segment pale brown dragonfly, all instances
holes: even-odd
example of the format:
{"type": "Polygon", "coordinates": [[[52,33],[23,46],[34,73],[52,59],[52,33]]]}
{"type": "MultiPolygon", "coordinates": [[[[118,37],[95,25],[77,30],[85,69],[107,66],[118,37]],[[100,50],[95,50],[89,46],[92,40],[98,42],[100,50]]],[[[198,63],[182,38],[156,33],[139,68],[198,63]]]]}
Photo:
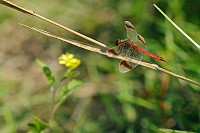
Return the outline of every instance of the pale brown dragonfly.
{"type": "Polygon", "coordinates": [[[94,43],[102,47],[104,48],[102,48],[94,47],[94,46],[81,42],[75,40],[69,39],[55,35],[49,32],[33,27],[28,26],[23,24],[19,24],[21,25],[31,29],[47,36],[51,37],[67,42],[71,44],[87,50],[91,51],[111,57],[117,58],[127,62],[135,64],[140,65],[157,70],[159,70],[163,72],[173,76],[180,79],[184,80],[195,85],[200,86],[200,83],[197,82],[179,75],[169,71],[160,67],[156,64],[150,63],[141,59],[133,58],[131,56],[116,54],[112,53],[114,52],[109,52],[110,50],[112,51],[111,48],[104,44],[91,38],[84,35],[71,29],[53,21],[38,14],[29,9],[19,6],[7,0],[0,0],[0,4],[1,4],[19,11],[23,13],[37,17],[50,23],[68,31],[94,43]]]}

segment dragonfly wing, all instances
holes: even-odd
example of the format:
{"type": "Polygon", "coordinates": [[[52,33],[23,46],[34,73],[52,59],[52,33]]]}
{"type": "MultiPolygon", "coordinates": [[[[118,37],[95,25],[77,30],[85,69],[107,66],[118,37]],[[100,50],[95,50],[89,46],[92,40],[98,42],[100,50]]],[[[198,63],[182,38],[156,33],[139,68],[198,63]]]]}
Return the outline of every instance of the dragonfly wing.
{"type": "MultiPolygon", "coordinates": [[[[118,55],[123,56],[128,55],[133,56],[129,54],[134,54],[134,52],[132,52],[128,49],[122,48],[124,47],[117,46],[115,47],[114,47],[108,50],[108,52],[110,52],[114,54],[114,55],[118,55]]],[[[121,60],[119,64],[119,70],[121,73],[125,73],[131,70],[135,67],[137,66],[137,64],[123,60],[121,60]]]]}
{"type": "Polygon", "coordinates": [[[147,46],[144,38],[139,34],[137,34],[137,37],[133,42],[142,49],[146,51],[147,51],[147,46]]]}
{"type": "Polygon", "coordinates": [[[125,49],[125,48],[118,46],[116,46],[108,50],[110,52],[114,54],[115,55],[125,56],[129,51],[129,49],[125,49]]]}
{"type": "MultiPolygon", "coordinates": [[[[147,46],[143,37],[139,34],[138,33],[137,37],[134,42],[137,46],[146,51],[147,50],[147,46]]],[[[139,52],[141,51],[131,50],[133,51],[129,51],[133,54],[131,56],[136,59],[141,60],[142,60],[143,56],[143,53],[139,52]]]]}
{"type": "MultiPolygon", "coordinates": [[[[138,34],[136,39],[134,40],[134,44],[135,44],[142,49],[146,51],[147,50],[147,46],[145,41],[143,37],[139,34],[138,34]]],[[[139,51],[137,51],[133,49],[129,49],[128,55],[132,58],[134,58],[138,60],[142,60],[143,56],[143,55],[144,54],[139,51]]],[[[134,63],[132,64],[133,63],[129,63],[134,67],[138,66],[134,63]]]]}
{"type": "MultiPolygon", "coordinates": [[[[147,46],[145,41],[143,37],[139,34],[138,34],[136,39],[133,41],[137,46],[146,51],[147,50],[147,46]]],[[[142,60],[143,56],[143,53],[140,52],[135,50],[129,50],[130,54],[129,52],[130,57],[134,58],[138,60],[142,60]]],[[[133,65],[135,65],[134,63],[133,65]]]]}
{"type": "MultiPolygon", "coordinates": [[[[131,70],[137,66],[139,64],[137,64],[130,62],[122,60],[121,60],[119,64],[119,70],[121,73],[125,73],[131,70]]],[[[125,52],[128,54],[125,54],[129,56],[128,57],[136,59],[140,61],[141,59],[142,61],[143,54],[141,53],[142,52],[136,51],[133,49],[129,49],[125,52]]]]}
{"type": "Polygon", "coordinates": [[[132,42],[133,41],[135,40],[137,36],[137,32],[135,28],[129,21],[125,21],[124,23],[127,33],[128,40],[129,38],[132,42]]]}
{"type": "Polygon", "coordinates": [[[119,64],[119,70],[121,73],[125,73],[130,71],[131,70],[135,67],[137,66],[137,64],[130,62],[126,62],[128,61],[121,60],[119,64]]]}
{"type": "Polygon", "coordinates": [[[137,43],[135,44],[141,48],[146,51],[147,49],[146,43],[143,37],[139,34],[137,34],[137,32],[135,28],[129,21],[126,21],[124,22],[127,33],[128,40],[129,38],[132,42],[137,43]]]}

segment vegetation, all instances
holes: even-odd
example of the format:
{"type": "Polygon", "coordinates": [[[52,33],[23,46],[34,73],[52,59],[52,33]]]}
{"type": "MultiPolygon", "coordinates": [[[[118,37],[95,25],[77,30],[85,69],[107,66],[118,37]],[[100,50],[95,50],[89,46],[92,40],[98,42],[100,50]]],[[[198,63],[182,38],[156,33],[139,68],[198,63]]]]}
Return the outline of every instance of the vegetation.
{"type": "MultiPolygon", "coordinates": [[[[18,23],[26,24],[50,31],[56,34],[84,42],[88,42],[72,34],[43,21],[0,5],[0,74],[0,132],[4,133],[15,132],[60,132],[89,133],[93,132],[104,133],[116,133],[120,132],[133,133],[139,133],[158,132],[167,133],[200,132],[200,88],[191,84],[160,72],[144,67],[138,66],[133,70],[127,73],[123,74],[118,71],[118,64],[119,60],[110,58],[99,54],[84,50],[52,38],[47,37],[18,25],[18,23]],[[76,59],[75,64],[66,63],[64,59],[70,54],[59,56],[65,52],[73,53],[76,59]],[[52,108],[52,100],[55,95],[55,102],[53,110],[52,108]],[[61,64],[67,65],[59,65],[58,56],[61,64]]],[[[196,47],[165,19],[156,9],[153,5],[153,2],[158,6],[182,29],[192,38],[198,43],[200,40],[200,21],[199,17],[200,7],[200,1],[192,2],[188,0],[171,0],[167,1],[155,0],[151,1],[143,0],[138,1],[126,0],[94,1],[70,0],[46,1],[34,0],[12,1],[17,4],[35,11],[35,12],[62,24],[112,47],[116,39],[126,39],[126,32],[123,23],[126,20],[130,21],[135,26],[137,30],[145,39],[148,46],[148,51],[165,58],[168,62],[161,62],[145,55],[143,59],[149,62],[157,63],[164,68],[198,82],[200,82],[200,58],[199,49],[196,47]]]]}

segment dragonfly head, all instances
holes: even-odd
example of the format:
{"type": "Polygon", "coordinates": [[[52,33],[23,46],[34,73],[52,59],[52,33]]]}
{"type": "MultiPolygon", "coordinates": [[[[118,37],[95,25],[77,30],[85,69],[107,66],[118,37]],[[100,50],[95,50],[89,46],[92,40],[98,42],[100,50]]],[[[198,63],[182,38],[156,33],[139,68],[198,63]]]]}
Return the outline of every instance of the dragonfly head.
{"type": "Polygon", "coordinates": [[[122,40],[118,39],[115,41],[115,45],[117,46],[120,45],[121,41],[122,40]]]}

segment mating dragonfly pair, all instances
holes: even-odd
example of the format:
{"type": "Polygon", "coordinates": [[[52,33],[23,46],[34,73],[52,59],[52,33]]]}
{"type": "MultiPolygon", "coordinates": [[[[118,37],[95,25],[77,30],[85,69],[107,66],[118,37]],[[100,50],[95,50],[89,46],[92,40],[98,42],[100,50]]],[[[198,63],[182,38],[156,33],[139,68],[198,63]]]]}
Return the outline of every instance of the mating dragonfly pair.
{"type": "Polygon", "coordinates": [[[19,24],[21,25],[31,29],[45,35],[51,37],[64,41],[76,46],[95,52],[111,57],[117,58],[121,60],[119,64],[119,68],[120,72],[124,73],[127,72],[131,70],[139,64],[140,65],[164,72],[175,77],[186,81],[198,86],[200,86],[200,83],[194,81],[169,71],[160,67],[156,64],[149,63],[147,62],[142,60],[143,54],[143,53],[157,59],[164,61],[167,61],[161,57],[158,56],[153,54],[146,51],[147,47],[144,39],[141,35],[137,34],[137,32],[135,28],[130,22],[126,21],[125,22],[125,27],[127,31],[127,33],[128,39],[124,40],[120,40],[118,39],[115,44],[116,44],[116,47],[112,48],[110,48],[104,44],[86,36],[71,29],[55,22],[42,16],[38,14],[37,14],[31,10],[24,8],[13,3],[7,0],[0,0],[0,4],[7,6],[19,11],[39,18],[57,26],[79,36],[92,42],[103,47],[104,48],[98,48],[85,43],[70,39],[68,39],[58,36],[46,31],[34,27],[26,26],[28,25],[19,24]]]}

